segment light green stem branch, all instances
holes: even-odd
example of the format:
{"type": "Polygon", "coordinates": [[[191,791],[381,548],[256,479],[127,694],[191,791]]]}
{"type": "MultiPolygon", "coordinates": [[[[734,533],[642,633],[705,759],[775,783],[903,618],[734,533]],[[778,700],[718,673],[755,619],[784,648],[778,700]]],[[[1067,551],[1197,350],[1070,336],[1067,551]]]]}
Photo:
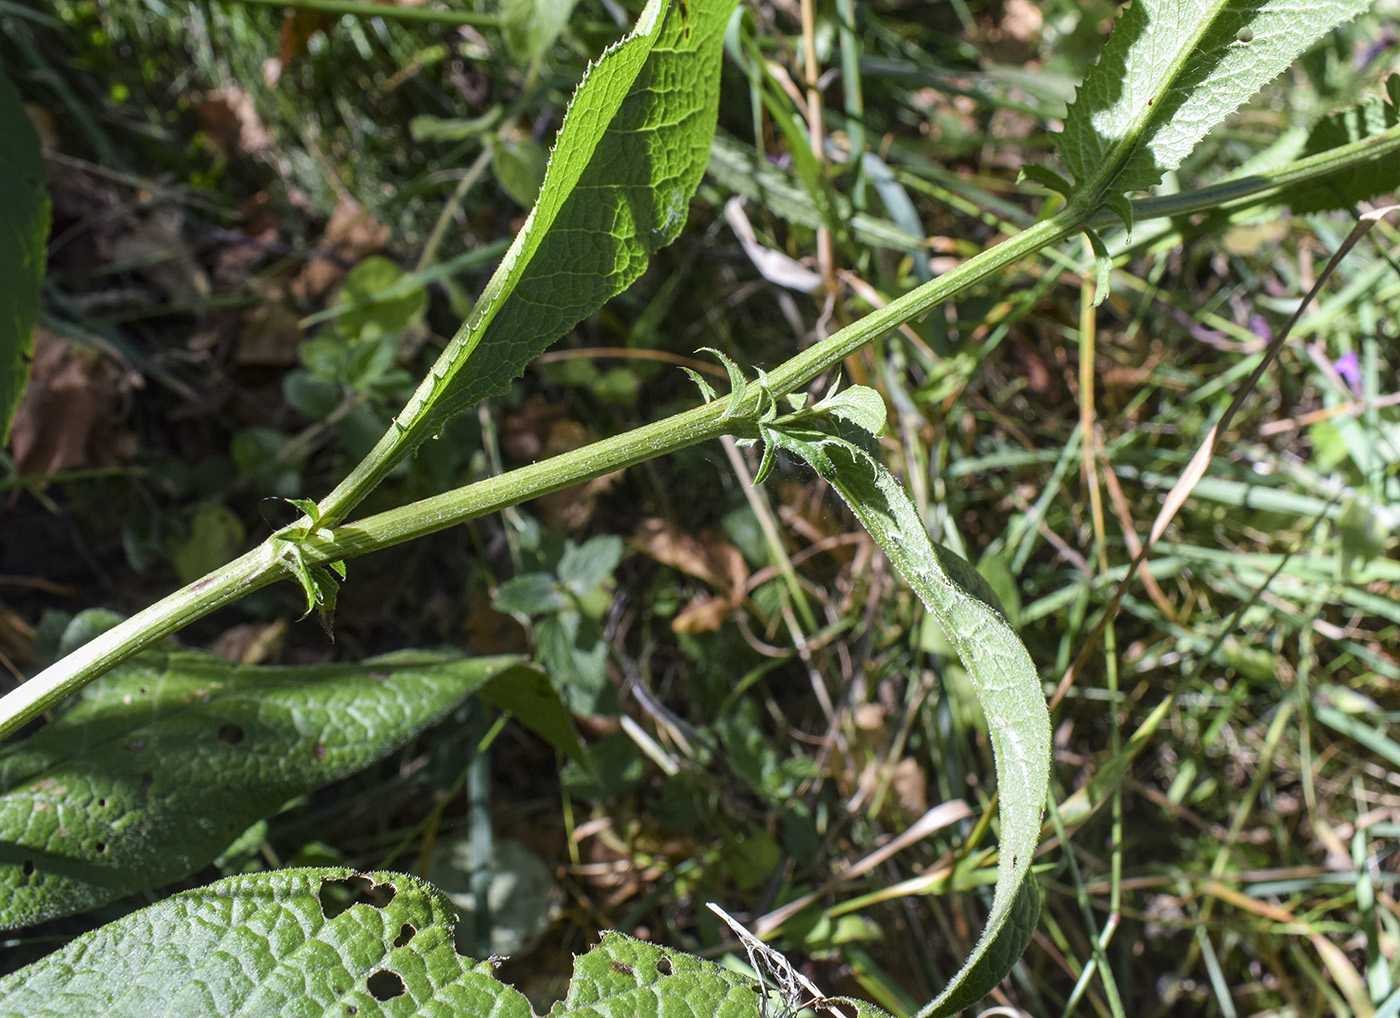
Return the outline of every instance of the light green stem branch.
{"type": "MultiPolygon", "coordinates": [[[[313,566],[386,548],[723,434],[750,435],[759,411],[759,386],[753,386],[736,412],[726,414],[727,398],[549,460],[494,477],[463,488],[333,529],[329,540],[316,535],[302,545],[304,561],[313,566]]],[[[289,575],[284,559],[286,543],[274,536],[239,558],[114,627],[0,699],[0,739],[13,732],[119,662],[215,610],[289,575]]],[[[949,298],[1087,226],[1105,225],[1114,218],[1097,207],[1101,196],[1082,194],[1060,213],[989,249],[793,357],[768,375],[768,389],[776,398],[802,388],[882,334],[931,311],[949,298]]],[[[1301,161],[1267,175],[1242,178],[1199,191],[1135,203],[1136,219],[1185,214],[1249,199],[1323,176],[1356,163],[1400,154],[1399,129],[1301,161]]],[[[330,522],[376,484],[391,457],[370,457],[322,505],[332,510],[330,522]]]]}
{"type": "MultiPolygon", "coordinates": [[[[728,400],[723,399],[550,460],[494,477],[457,490],[333,529],[330,539],[312,537],[302,545],[306,564],[316,565],[383,549],[726,433],[743,435],[752,432],[759,409],[758,386],[754,387],[736,412],[726,415],[728,400]]],[[[255,549],[116,626],[0,699],[0,738],[4,738],[117,663],[213,611],[290,574],[284,563],[285,542],[271,537],[255,549]]],[[[768,375],[769,390],[776,398],[802,388],[880,335],[930,311],[949,298],[1089,225],[1104,225],[1114,218],[1097,207],[1098,196],[1084,196],[1055,216],[982,253],[795,356],[768,375]]],[[[1400,155],[1400,127],[1370,138],[1296,163],[1267,175],[1240,178],[1196,192],[1135,202],[1136,219],[1185,214],[1248,200],[1369,160],[1400,155]]],[[[349,477],[327,501],[335,510],[351,505],[380,479],[371,456],[364,476],[349,477]]]]}
{"type": "MultiPolygon", "coordinates": [[[[1244,175],[1205,187],[1171,195],[1133,200],[1132,205],[1134,221],[1181,216],[1255,204],[1280,192],[1374,160],[1400,158],[1400,125],[1381,133],[1308,157],[1264,173],[1244,175]]],[[[1091,228],[1102,229],[1119,223],[1117,216],[1109,210],[1101,210],[1087,223],[1091,228]]]]}
{"type": "MultiPolygon", "coordinates": [[[[558,457],[493,477],[457,490],[332,529],[328,540],[321,531],[301,543],[304,562],[313,566],[386,548],[727,433],[752,437],[759,412],[759,387],[755,385],[735,412],[727,414],[729,400],[722,399],[558,457]]],[[[0,738],[5,737],[117,663],[218,608],[289,575],[284,560],[286,541],[273,536],[251,551],[120,624],[0,698],[0,738]]],[[[1078,229],[1079,216],[1067,210],[984,252],[792,358],[769,375],[769,390],[777,397],[799,389],[883,333],[929,311],[959,291],[977,283],[1078,229]]]]}

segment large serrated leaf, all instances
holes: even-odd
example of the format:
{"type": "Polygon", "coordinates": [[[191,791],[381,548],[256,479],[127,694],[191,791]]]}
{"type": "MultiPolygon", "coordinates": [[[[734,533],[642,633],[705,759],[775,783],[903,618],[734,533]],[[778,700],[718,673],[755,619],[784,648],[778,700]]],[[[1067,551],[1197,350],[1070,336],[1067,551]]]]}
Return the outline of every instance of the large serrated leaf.
{"type": "Polygon", "coordinates": [[[0,446],[8,440],[9,428],[27,380],[49,222],[49,201],[45,185],[46,175],[38,137],[23,108],[19,93],[6,75],[0,71],[0,183],[5,197],[0,202],[0,446]]]}
{"type": "Polygon", "coordinates": [[[35,735],[0,752],[0,928],[12,928],[83,910],[184,876],[207,864],[252,822],[278,809],[288,800],[365,767],[441,717],[480,686],[524,668],[515,657],[468,659],[423,652],[402,652],[357,664],[288,668],[241,667],[192,651],[155,649],[126,662],[86,688],[75,703],[35,735]]]}
{"type": "Polygon", "coordinates": [[[1005,976],[1028,943],[1038,914],[1039,897],[1031,870],[1049,778],[1051,732],[1046,704],[1034,663],[982,582],[968,582],[973,568],[930,540],[915,506],[898,481],[868,449],[869,435],[835,421],[838,434],[776,426],[763,428],[765,443],[787,449],[805,460],[838,491],[939,623],[967,669],[988,722],[995,758],[1000,802],[999,867],[992,907],[983,933],[961,969],[935,1000],[920,1011],[918,1018],[942,1018],[978,1001],[1005,976]]]}
{"type": "Polygon", "coordinates": [[[717,116],[719,69],[724,29],[735,0],[649,0],[633,32],[608,50],[589,70],[575,92],[554,145],[548,168],[533,210],[469,316],[371,457],[381,472],[442,426],[448,417],[508,387],[530,361],[564,333],[640,276],[653,253],[679,236],[691,198],[704,171],[717,116]]]}
{"type": "Polygon", "coordinates": [[[1125,6],[1099,60],[1081,86],[1066,118],[1060,142],[1061,155],[1083,191],[1094,198],[1148,189],[1159,182],[1163,173],[1175,169],[1210,130],[1241,106],[1323,34],[1369,7],[1371,0],[1136,0],[1125,6]]]}
{"type": "Polygon", "coordinates": [[[494,978],[491,965],[459,957],[453,942],[454,907],[438,890],[417,878],[394,873],[296,869],[227,879],[171,897],[81,937],[46,958],[0,980],[0,1018],[121,1018],[141,1016],[296,1016],[353,1015],[357,1018],[428,1016],[534,1018],[526,998],[494,978]],[[363,878],[372,882],[371,903],[340,904],[337,899],[363,878]]]}

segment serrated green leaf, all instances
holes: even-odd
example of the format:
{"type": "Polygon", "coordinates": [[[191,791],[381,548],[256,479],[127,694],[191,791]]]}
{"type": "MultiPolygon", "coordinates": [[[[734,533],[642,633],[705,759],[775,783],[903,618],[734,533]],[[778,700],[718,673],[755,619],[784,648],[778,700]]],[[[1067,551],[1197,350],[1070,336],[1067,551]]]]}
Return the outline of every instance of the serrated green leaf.
{"type": "Polygon", "coordinates": [[[973,567],[931,542],[914,504],[899,483],[865,445],[869,437],[838,425],[837,436],[806,429],[763,428],[765,440],[801,456],[838,491],[939,623],[969,673],[987,720],[995,757],[1000,805],[999,864],[995,893],[986,928],[961,969],[936,1000],[921,1011],[919,1018],[943,1016],[970,1002],[954,1004],[966,995],[994,985],[1007,973],[1030,935],[1019,927],[1039,897],[1025,886],[1034,880],[1030,867],[1039,836],[1041,814],[1048,788],[1051,734],[1047,709],[1037,672],[1023,644],[999,611],[985,584],[965,582],[973,567]]]}
{"type": "MultiPolygon", "coordinates": [[[[1297,213],[1320,212],[1349,207],[1383,193],[1400,189],[1400,158],[1372,158],[1352,165],[1341,171],[1290,190],[1284,196],[1290,208],[1297,213]]],[[[1392,74],[1386,83],[1389,103],[1378,97],[1370,97],[1356,106],[1331,114],[1318,123],[1309,134],[1301,155],[1305,157],[1327,152],[1345,145],[1395,134],[1400,128],[1400,74],[1392,74]]]]}
{"type": "Polygon", "coordinates": [[[43,277],[50,210],[45,171],[38,135],[26,114],[19,93],[7,76],[0,70],[0,158],[0,183],[4,189],[4,199],[0,203],[0,447],[8,441],[10,427],[28,377],[40,285],[43,277]]]}
{"type": "Polygon", "coordinates": [[[484,683],[521,664],[517,658],[465,659],[423,652],[404,652],[352,665],[276,668],[241,667],[194,651],[154,649],[120,665],[88,687],[57,719],[27,739],[0,751],[0,927],[12,928],[92,907],[185,876],[213,860],[248,824],[280,808],[286,801],[367,766],[439,718],[484,683]]]}
{"type": "Polygon", "coordinates": [[[691,379],[699,391],[702,399],[706,402],[711,402],[717,398],[717,393],[707,380],[695,370],[687,367],[682,367],[682,369],[691,379]]]}
{"type": "Polygon", "coordinates": [[[1257,0],[1247,3],[1231,0],[1137,0],[1124,7],[1099,60],[1080,87],[1066,117],[1059,150],[1082,192],[1096,201],[1110,192],[1131,193],[1155,186],[1164,172],[1173,171],[1209,131],[1242,105],[1323,34],[1369,7],[1371,0],[1257,0]]]}
{"type": "Polygon", "coordinates": [[[455,907],[442,893],[418,878],[384,871],[359,874],[347,869],[294,869],[232,878],[174,896],[82,936],[47,957],[0,980],[0,1018],[143,1018],[154,1013],[185,1016],[305,1016],[515,1018],[535,1018],[526,998],[494,978],[492,965],[458,956],[454,944],[455,907]],[[354,892],[367,879],[369,901],[354,901],[354,892]]]}
{"type": "Polygon", "coordinates": [[[866,386],[853,385],[838,393],[828,396],[812,408],[812,412],[827,414],[845,421],[873,436],[880,436],[886,424],[887,411],[883,400],[877,391],[866,386]]]}
{"type": "Polygon", "coordinates": [[[373,454],[381,471],[441,427],[448,417],[506,388],[534,356],[642,274],[652,253],[676,239],[685,221],[688,203],[703,173],[716,120],[722,35],[735,0],[649,0],[632,33],[604,53],[579,84],[558,133],[538,199],[520,232],[468,318],[373,454]]]}

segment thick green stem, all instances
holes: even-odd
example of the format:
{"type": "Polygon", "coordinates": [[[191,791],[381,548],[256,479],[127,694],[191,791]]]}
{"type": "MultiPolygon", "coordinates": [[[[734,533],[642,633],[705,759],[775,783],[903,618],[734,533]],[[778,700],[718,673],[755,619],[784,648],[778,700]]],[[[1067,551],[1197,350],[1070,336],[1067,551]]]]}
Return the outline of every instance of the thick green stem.
{"type": "Polygon", "coordinates": [[[281,559],[287,545],[272,538],[249,552],[106,631],[0,698],[0,739],[5,737],[133,654],[206,615],[288,575],[281,559]]]}
{"type": "MultiPolygon", "coordinates": [[[[758,386],[753,386],[737,411],[728,415],[726,398],[561,456],[333,529],[328,539],[322,529],[302,544],[303,560],[312,566],[383,549],[726,433],[747,434],[759,410],[758,386]]],[[[227,565],[130,618],[0,698],[0,739],[121,661],[218,608],[290,574],[284,562],[286,543],[275,537],[227,565]]],[[[952,296],[992,276],[1033,253],[1082,229],[1096,205],[1084,199],[901,297],[787,361],[768,375],[769,392],[778,397],[802,388],[882,334],[928,312],[952,296]]],[[[1400,130],[1295,164],[1263,183],[1251,177],[1212,188],[1211,206],[1323,175],[1365,158],[1400,150],[1400,130]]],[[[358,483],[343,483],[329,502],[336,509],[348,508],[378,481],[379,473],[363,464],[358,483]]],[[[1141,210],[1146,215],[1177,214],[1200,207],[1191,195],[1152,200],[1163,207],[1141,210]]]]}
{"type": "MultiPolygon", "coordinates": [[[[727,397],[555,458],[489,478],[466,487],[332,529],[316,529],[299,546],[306,565],[314,566],[387,548],[724,434],[750,435],[760,410],[759,386],[751,385],[743,402],[731,414],[727,397]]],[[[0,739],[9,734],[114,665],[216,609],[289,575],[286,539],[274,536],[243,556],[114,627],[0,699],[0,739]]],[[[988,250],[842,330],[786,362],[768,376],[769,392],[778,397],[803,387],[883,333],[932,309],[948,298],[1078,229],[1081,214],[1067,210],[988,250]]]]}
{"type": "MultiPolygon", "coordinates": [[[[1386,131],[1334,149],[1329,150],[1265,172],[1238,176],[1214,185],[1170,195],[1139,199],[1132,202],[1134,222],[1247,206],[1257,203],[1275,194],[1372,161],[1400,158],[1400,125],[1386,131]]],[[[1101,210],[1087,223],[1091,228],[1100,229],[1118,224],[1118,217],[1109,210],[1101,210]]]]}
{"type": "MultiPolygon", "coordinates": [[[[322,529],[302,544],[304,562],[313,566],[386,548],[720,435],[750,433],[759,410],[759,388],[753,385],[742,405],[730,414],[726,398],[550,460],[490,478],[467,487],[333,529],[327,539],[322,529]]],[[[239,558],[114,627],[0,699],[0,738],[7,736],[114,665],[220,607],[287,576],[285,541],[275,536],[239,558]]],[[[1092,223],[1111,218],[1098,210],[1096,197],[1083,197],[1055,216],[988,250],[796,355],[768,375],[769,390],[776,398],[800,389],[885,332],[928,312],[949,298],[1092,223]]],[[[1179,214],[1251,197],[1400,151],[1400,128],[1300,162],[1261,178],[1243,178],[1203,191],[1139,203],[1139,217],[1179,214]]],[[[330,524],[375,485],[395,457],[371,455],[323,504],[332,510],[330,524]]],[[[390,433],[384,440],[391,447],[404,436],[390,433]]]]}
{"type": "Polygon", "coordinates": [[[821,374],[881,335],[902,324],[925,314],[957,293],[978,283],[1026,257],[1080,230],[1084,217],[1077,206],[1069,206],[1056,216],[1038,223],[1021,233],[980,253],[946,273],[907,293],[795,356],[767,375],[773,396],[781,396],[807,385],[821,374]]]}

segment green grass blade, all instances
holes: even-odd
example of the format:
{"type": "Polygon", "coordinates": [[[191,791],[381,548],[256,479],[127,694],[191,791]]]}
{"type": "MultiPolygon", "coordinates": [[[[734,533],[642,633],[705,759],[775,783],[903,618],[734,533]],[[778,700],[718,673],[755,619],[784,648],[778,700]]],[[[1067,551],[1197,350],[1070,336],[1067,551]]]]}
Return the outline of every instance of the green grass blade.
{"type": "Polygon", "coordinates": [[[631,284],[644,270],[652,253],[674,240],[684,223],[689,202],[703,174],[717,115],[719,67],[724,29],[735,0],[651,0],[633,31],[591,66],[571,100],[534,208],[469,317],[374,451],[322,504],[323,518],[337,523],[398,461],[454,414],[507,387],[533,358],[579,321],[631,284]]]}
{"type": "Polygon", "coordinates": [[[45,248],[49,224],[49,200],[45,185],[45,170],[38,137],[25,112],[18,92],[7,76],[0,72],[0,167],[0,179],[7,195],[0,203],[0,445],[7,441],[10,425],[28,377],[34,325],[45,261],[45,248]]]}
{"type": "Polygon", "coordinates": [[[1039,896],[1030,872],[1048,787],[1051,729],[1039,678],[1029,654],[1001,613],[995,596],[970,564],[932,543],[917,510],[899,482],[865,446],[866,436],[850,427],[837,436],[780,426],[763,428],[764,439],[803,458],[838,491],[937,620],[969,672],[988,721],[995,756],[1000,804],[1000,861],[994,898],[986,928],[959,972],[939,996],[919,1013],[919,1018],[942,1018],[978,1001],[1005,976],[1028,943],[1038,914],[1039,896]]]}
{"type": "Polygon", "coordinates": [[[1305,0],[1301,3],[1225,0],[1141,0],[1125,7],[1097,64],[1087,76],[1067,114],[1060,142],[1061,156],[1083,190],[1076,196],[1097,205],[1107,194],[1140,191],[1156,185],[1164,173],[1175,169],[1209,131],[1254,95],[1324,33],[1368,8],[1371,0],[1305,0]]]}

